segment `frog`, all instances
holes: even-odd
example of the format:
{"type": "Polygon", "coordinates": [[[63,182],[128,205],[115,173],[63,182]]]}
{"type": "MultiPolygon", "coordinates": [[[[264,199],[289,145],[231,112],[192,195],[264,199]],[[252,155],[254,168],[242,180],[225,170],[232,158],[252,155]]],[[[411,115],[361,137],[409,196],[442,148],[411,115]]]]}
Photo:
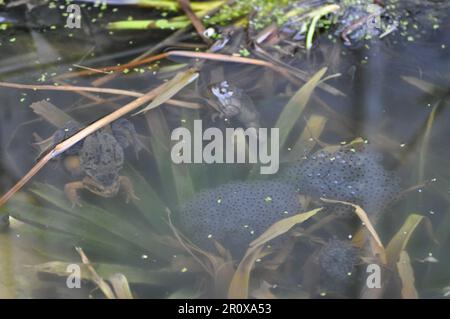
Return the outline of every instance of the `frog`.
{"type": "MultiPolygon", "coordinates": [[[[73,176],[78,176],[82,179],[76,181],[70,182],[64,186],[64,190],[73,207],[78,206],[82,206],[79,195],[80,190],[85,189],[101,197],[110,198],[114,197],[122,190],[126,195],[126,203],[133,199],[137,200],[139,199],[135,194],[131,180],[126,176],[119,175],[124,165],[124,149],[131,147],[135,148],[136,154],[140,149],[136,132],[134,126],[127,120],[123,119],[119,119],[107,127],[101,129],[91,134],[68,150],[59,156],[64,162],[65,168],[71,172],[73,176]]],[[[76,133],[81,127],[77,122],[72,121],[67,123],[53,135],[53,142],[55,145],[76,133]]]]}
{"type": "Polygon", "coordinates": [[[225,80],[220,82],[212,84],[207,87],[207,102],[217,112],[213,116],[213,120],[217,118],[228,119],[235,117],[239,122],[247,128],[255,128],[257,129],[261,127],[260,120],[260,115],[249,95],[242,89],[232,85],[227,81],[225,80]]]}
{"type": "Polygon", "coordinates": [[[383,32],[383,27],[381,22],[381,18],[385,11],[383,7],[375,3],[364,4],[349,6],[344,10],[344,14],[339,20],[339,26],[337,31],[346,46],[352,46],[359,43],[367,37],[378,36],[383,32]]]}

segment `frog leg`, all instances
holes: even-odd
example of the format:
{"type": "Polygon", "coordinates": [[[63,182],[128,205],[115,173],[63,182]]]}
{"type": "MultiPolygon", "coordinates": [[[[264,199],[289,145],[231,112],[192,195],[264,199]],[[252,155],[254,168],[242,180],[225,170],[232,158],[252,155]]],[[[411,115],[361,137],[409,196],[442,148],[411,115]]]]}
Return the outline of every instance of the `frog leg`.
{"type": "Polygon", "coordinates": [[[120,145],[125,149],[131,146],[134,150],[137,158],[138,158],[138,154],[144,147],[139,139],[135,128],[133,124],[129,120],[125,119],[118,119],[111,124],[111,128],[113,135],[120,145]]]}
{"type": "Polygon", "coordinates": [[[134,191],[134,189],[133,185],[131,181],[128,177],[124,176],[119,176],[119,179],[120,189],[124,191],[126,195],[126,202],[128,203],[131,199],[138,200],[139,200],[134,191]]]}
{"type": "Polygon", "coordinates": [[[72,208],[76,206],[77,206],[81,207],[82,205],[80,201],[80,198],[78,194],[78,190],[85,188],[83,182],[79,181],[74,181],[76,182],[67,183],[64,188],[66,195],[72,204],[72,208]]]}

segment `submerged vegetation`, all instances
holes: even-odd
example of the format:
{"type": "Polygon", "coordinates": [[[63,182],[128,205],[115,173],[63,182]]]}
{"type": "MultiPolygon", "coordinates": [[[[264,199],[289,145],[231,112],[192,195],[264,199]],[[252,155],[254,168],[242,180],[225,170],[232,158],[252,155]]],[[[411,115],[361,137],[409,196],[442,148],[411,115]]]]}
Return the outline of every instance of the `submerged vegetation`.
{"type": "MultiPolygon", "coordinates": [[[[372,47],[378,48],[385,39],[387,48],[427,37],[426,32],[439,31],[447,5],[439,2],[423,7],[415,1],[358,1],[284,0],[188,1],[137,0],[124,6],[116,1],[66,1],[80,4],[87,15],[95,11],[101,22],[100,32],[131,33],[133,38],[160,30],[161,38],[138,55],[127,47],[124,56],[85,60],[87,55],[67,66],[59,58],[42,71],[37,84],[28,78],[0,83],[3,88],[32,105],[24,111],[28,120],[16,126],[6,147],[10,162],[18,161],[23,147],[29,156],[32,142],[36,159],[33,169],[17,169],[24,177],[0,199],[0,230],[8,228],[8,215],[25,224],[13,230],[22,240],[29,240],[34,250],[48,261],[31,267],[37,273],[66,278],[68,265],[77,264],[83,269],[82,278],[100,289],[86,294],[109,298],[183,298],[212,297],[247,298],[302,298],[341,297],[360,298],[445,296],[450,277],[445,256],[450,228],[447,212],[436,217],[423,210],[431,203],[438,203],[442,212],[449,209],[450,176],[445,172],[449,154],[438,149],[431,140],[438,116],[448,101],[447,83],[433,84],[405,73],[402,84],[435,102],[430,113],[415,128],[408,136],[395,130],[405,126],[400,116],[377,100],[377,83],[369,81],[377,72],[367,66],[372,47]],[[177,127],[191,128],[201,118],[207,127],[258,126],[279,128],[281,173],[269,177],[259,175],[258,164],[175,164],[171,159],[171,131],[177,127]],[[368,265],[378,265],[383,279],[382,288],[372,289],[366,285],[368,265]],[[357,85],[357,70],[367,73],[369,88],[357,85]],[[151,12],[151,21],[134,18],[132,13],[151,12]],[[368,109],[375,123],[354,115],[368,109]],[[357,90],[368,90],[369,101],[359,98],[357,90]],[[112,18],[117,11],[126,11],[123,20],[112,18]],[[355,100],[357,109],[344,108],[355,100]],[[354,61],[345,60],[355,53],[354,61]]],[[[16,42],[9,34],[20,28],[20,21],[5,20],[1,45],[10,49],[16,42]]],[[[2,3],[7,18],[16,6],[2,3]]],[[[25,8],[29,14],[43,6],[25,8]]],[[[248,143],[237,135],[236,143],[248,143]]],[[[47,1],[48,11],[56,3],[47,1]]]]}

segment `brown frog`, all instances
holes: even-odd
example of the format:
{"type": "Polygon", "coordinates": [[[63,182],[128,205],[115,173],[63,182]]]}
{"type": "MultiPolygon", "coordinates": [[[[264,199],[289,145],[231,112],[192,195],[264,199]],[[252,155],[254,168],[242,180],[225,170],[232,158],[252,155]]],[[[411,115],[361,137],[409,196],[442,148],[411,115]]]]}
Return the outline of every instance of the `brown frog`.
{"type": "MultiPolygon", "coordinates": [[[[110,127],[104,128],[90,135],[62,155],[64,161],[65,167],[75,175],[82,177],[79,181],[71,182],[65,185],[64,189],[66,194],[73,205],[81,206],[78,190],[86,189],[95,194],[100,196],[109,198],[117,195],[119,191],[123,191],[126,195],[127,202],[131,199],[138,199],[134,192],[132,183],[128,177],[119,175],[124,163],[124,149],[133,146],[137,152],[139,148],[136,132],[133,125],[125,119],[121,119],[113,123],[110,127]]],[[[54,143],[56,144],[77,132],[80,127],[77,122],[69,122],[65,126],[54,134],[54,143]]]]}
{"type": "Polygon", "coordinates": [[[221,82],[210,85],[207,89],[208,104],[218,112],[215,116],[222,118],[229,118],[236,117],[237,120],[247,128],[261,128],[260,119],[260,115],[250,97],[245,92],[245,91],[237,87],[231,85],[226,81],[221,82]]]}

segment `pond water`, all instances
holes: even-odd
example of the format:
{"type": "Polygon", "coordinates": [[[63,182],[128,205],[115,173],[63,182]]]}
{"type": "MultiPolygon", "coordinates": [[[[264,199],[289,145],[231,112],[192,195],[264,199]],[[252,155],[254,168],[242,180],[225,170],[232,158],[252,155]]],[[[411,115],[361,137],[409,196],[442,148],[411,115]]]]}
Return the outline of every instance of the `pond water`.
{"type": "MultiPolygon", "coordinates": [[[[222,54],[232,46],[241,57],[264,60],[277,65],[278,69],[233,61],[202,61],[174,55],[160,61],[120,67],[112,76],[101,68],[122,65],[145,53],[149,56],[175,50],[200,52],[208,50],[192,29],[187,32],[169,30],[105,30],[106,22],[160,18],[160,10],[127,6],[82,4],[81,29],[63,28],[67,18],[65,2],[54,1],[44,4],[8,6],[0,1],[0,190],[3,195],[32,168],[45,152],[77,131],[137,98],[120,94],[50,89],[68,85],[116,89],[145,93],[193,66],[199,77],[156,108],[143,114],[123,116],[130,122],[116,122],[86,138],[65,153],[49,162],[0,209],[0,298],[105,298],[101,290],[96,288],[92,273],[82,262],[79,246],[102,278],[111,282],[119,280],[113,274],[123,273],[135,298],[238,297],[246,285],[238,277],[240,260],[254,257],[248,296],[255,298],[400,297],[445,298],[450,290],[450,239],[449,110],[450,64],[450,12],[447,3],[435,1],[432,7],[410,4],[407,15],[380,40],[377,35],[348,47],[332,27],[317,31],[311,50],[306,50],[303,39],[251,45],[245,40],[252,32],[234,33],[222,54]],[[194,120],[202,120],[203,129],[241,127],[279,128],[279,173],[261,176],[258,164],[177,163],[173,162],[171,133],[180,126],[193,132],[194,120]],[[238,116],[212,116],[222,110],[210,90],[210,85],[225,81],[227,85],[219,94],[231,93],[231,107],[242,108],[238,116]],[[281,220],[312,211],[305,222],[299,219],[272,241],[266,242],[259,235],[275,233],[270,227],[281,220]],[[367,266],[378,265],[382,275],[381,288],[369,288],[367,266]],[[69,265],[81,266],[81,289],[68,289],[70,270],[69,265]],[[76,122],[74,129],[63,123],[68,116],[76,122]],[[362,206],[363,214],[341,201],[362,206]],[[320,197],[341,202],[321,202],[320,197]]],[[[408,1],[392,1],[400,7],[408,1]]]]}

